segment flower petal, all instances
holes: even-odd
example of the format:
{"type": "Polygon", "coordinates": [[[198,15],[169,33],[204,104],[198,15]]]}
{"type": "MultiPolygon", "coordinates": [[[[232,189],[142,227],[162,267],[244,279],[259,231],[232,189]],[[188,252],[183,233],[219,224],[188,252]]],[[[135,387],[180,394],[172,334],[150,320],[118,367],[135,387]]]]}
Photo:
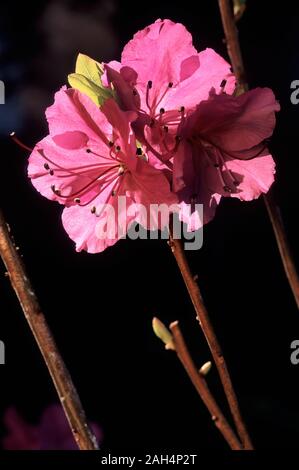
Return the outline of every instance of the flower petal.
{"type": "Polygon", "coordinates": [[[227,167],[236,177],[241,176],[241,182],[238,187],[238,192],[230,194],[231,197],[239,198],[240,200],[247,201],[258,198],[263,193],[267,193],[274,181],[275,169],[275,163],[271,155],[269,154],[264,156],[258,157],[251,160],[227,160],[226,163],[227,167]]]}
{"type": "Polygon", "coordinates": [[[223,89],[221,86],[226,80],[224,91],[229,94],[233,93],[236,81],[234,75],[232,74],[230,64],[226,61],[212,49],[206,49],[198,54],[199,66],[188,78],[181,82],[168,93],[165,98],[165,109],[175,109],[183,106],[187,109],[194,108],[196,105],[209,98],[211,92],[217,94],[221,93],[223,89]]]}
{"type": "Polygon", "coordinates": [[[201,103],[190,120],[189,127],[193,136],[197,134],[211,144],[237,158],[250,158],[257,154],[257,150],[256,146],[272,135],[276,120],[274,115],[280,108],[272,91],[267,88],[256,88],[237,97],[230,96],[225,94],[211,96],[208,100],[201,103]],[[253,152],[247,151],[253,148],[253,152]]]}
{"type": "Polygon", "coordinates": [[[121,60],[122,64],[130,67],[136,71],[138,75],[138,83],[145,84],[150,80],[157,89],[163,84],[170,82],[176,83],[180,81],[181,65],[182,61],[191,56],[193,56],[198,53],[192,44],[192,36],[182,24],[173,22],[167,19],[163,20],[159,20],[135,34],[133,39],[126,45],[123,51],[121,60]]]}
{"type": "Polygon", "coordinates": [[[97,210],[98,215],[91,212],[92,205],[84,207],[75,206],[63,209],[62,218],[62,222],[65,229],[71,239],[75,241],[76,245],[76,251],[84,250],[90,253],[98,253],[115,244],[119,239],[124,237],[128,229],[135,219],[135,210],[128,214],[128,209],[135,204],[130,197],[123,195],[125,202],[125,210],[121,204],[119,211],[118,204],[119,199],[117,196],[113,197],[111,195],[112,185],[107,190],[105,195],[101,194],[93,203],[97,210]]]}
{"type": "Polygon", "coordinates": [[[95,153],[87,152],[85,148],[82,149],[70,150],[57,146],[51,137],[49,135],[37,144],[29,158],[28,171],[28,175],[36,189],[44,196],[51,200],[55,200],[66,205],[74,204],[74,198],[79,197],[83,203],[93,198],[99,192],[99,188],[112,172],[111,167],[117,174],[117,168],[118,164],[113,157],[109,158],[109,154],[105,145],[99,139],[96,143],[89,140],[89,143],[95,153]],[[80,191],[85,187],[90,188],[82,198],[80,191]],[[105,172],[106,178],[102,178],[101,182],[96,180],[105,172]],[[73,195],[70,200],[63,197],[73,195]],[[61,197],[53,189],[60,191],[61,197]]]}
{"type": "Polygon", "coordinates": [[[73,89],[66,89],[66,87],[62,87],[55,95],[54,104],[46,110],[46,115],[49,125],[50,136],[60,135],[72,131],[79,131],[85,134],[90,138],[96,140],[100,139],[107,140],[104,134],[111,134],[111,126],[101,111],[93,102],[90,98],[77,90],[73,89]]]}

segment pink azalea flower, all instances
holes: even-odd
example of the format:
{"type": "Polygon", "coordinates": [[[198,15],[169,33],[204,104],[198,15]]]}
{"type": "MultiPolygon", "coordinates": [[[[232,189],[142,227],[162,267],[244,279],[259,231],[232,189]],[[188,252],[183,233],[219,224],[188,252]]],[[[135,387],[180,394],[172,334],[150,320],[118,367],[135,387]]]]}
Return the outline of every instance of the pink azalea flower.
{"type": "Polygon", "coordinates": [[[274,181],[275,165],[267,147],[267,139],[272,135],[275,124],[275,112],[280,109],[272,91],[266,88],[257,88],[237,97],[221,94],[211,93],[209,99],[202,102],[198,105],[195,111],[189,114],[179,130],[182,137],[179,151],[174,157],[174,187],[183,201],[182,206],[183,210],[185,204],[205,202],[204,213],[204,221],[199,221],[194,214],[193,220],[185,216],[181,210],[181,219],[187,221],[190,229],[198,228],[202,222],[206,224],[214,215],[215,209],[222,196],[234,197],[244,201],[248,201],[256,198],[262,193],[266,193],[274,181]]]}
{"type": "MultiPolygon", "coordinates": [[[[100,110],[88,97],[76,90],[63,88],[55,95],[55,102],[46,112],[49,125],[49,135],[39,142],[33,150],[29,159],[28,174],[37,190],[46,197],[65,205],[62,217],[64,228],[76,244],[77,251],[84,249],[91,253],[99,252],[112,245],[125,234],[130,225],[135,221],[141,221],[136,206],[141,203],[150,214],[150,204],[171,203],[176,202],[176,197],[170,190],[170,184],[166,172],[155,169],[145,161],[142,149],[138,148],[131,124],[137,117],[135,112],[121,111],[115,101],[109,98],[100,110]],[[118,203],[120,195],[124,198],[125,206],[120,209],[118,203]],[[114,210],[113,216],[106,208],[105,204],[109,204],[114,210]],[[110,225],[112,216],[114,224],[110,225]]],[[[146,222],[143,217],[142,223],[146,226],[146,222]]]]}
{"type": "Polygon", "coordinates": [[[191,36],[183,26],[167,20],[159,20],[137,33],[124,49],[120,63],[114,61],[106,65],[107,75],[107,85],[111,82],[116,89],[123,109],[138,112],[138,118],[133,124],[137,137],[148,147],[150,164],[156,167],[173,169],[173,189],[179,196],[181,210],[180,219],[187,222],[189,230],[195,230],[212,219],[222,196],[236,197],[242,200],[251,200],[268,191],[274,179],[275,165],[264,141],[272,135],[275,124],[275,112],[280,109],[270,89],[257,89],[238,97],[230,96],[235,90],[235,79],[230,70],[230,65],[212,50],[207,49],[199,53],[193,48],[191,36]],[[203,220],[194,208],[196,203],[204,205],[203,220]]]}
{"type": "MultiPolygon", "coordinates": [[[[12,407],[6,410],[4,417],[4,423],[7,430],[7,434],[2,441],[2,447],[7,450],[76,450],[77,446],[75,442],[61,406],[57,404],[53,404],[46,408],[43,413],[39,422],[36,426],[29,424],[20,416],[16,409],[12,407]]],[[[97,424],[91,423],[92,429],[98,441],[101,442],[103,438],[102,430],[97,424]]]]}
{"type": "Polygon", "coordinates": [[[112,83],[116,90],[123,109],[137,111],[139,118],[133,125],[138,138],[145,144],[150,152],[150,161],[154,166],[161,167],[161,161],[169,160],[177,151],[179,140],[177,133],[178,126],[184,121],[186,113],[202,101],[207,99],[212,88],[219,94],[223,89],[225,83],[226,93],[232,93],[235,87],[235,79],[230,70],[230,65],[211,48],[198,53],[192,44],[192,37],[183,25],[166,19],[157,21],[141,31],[137,32],[132,40],[124,48],[121,59],[121,63],[114,61],[106,65],[108,83],[112,83]]]}

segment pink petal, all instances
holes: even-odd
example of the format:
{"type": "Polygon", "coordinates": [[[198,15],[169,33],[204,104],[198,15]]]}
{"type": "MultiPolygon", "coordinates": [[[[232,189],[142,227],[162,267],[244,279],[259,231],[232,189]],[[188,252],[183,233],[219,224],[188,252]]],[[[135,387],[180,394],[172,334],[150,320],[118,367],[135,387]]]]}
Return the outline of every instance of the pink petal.
{"type": "Polygon", "coordinates": [[[96,185],[91,183],[103,172],[116,165],[115,159],[107,157],[107,147],[99,140],[96,142],[90,142],[93,150],[97,155],[93,153],[87,153],[86,149],[68,150],[57,146],[49,135],[38,143],[29,157],[28,174],[35,188],[44,196],[51,200],[55,200],[66,205],[66,199],[55,194],[53,190],[53,186],[60,191],[63,196],[74,194],[73,198],[82,196],[77,194],[80,190],[90,184],[90,189],[84,196],[81,203],[94,197],[99,191],[100,182],[96,185]],[[43,166],[46,164],[53,172],[53,174],[43,166]]]}
{"type": "Polygon", "coordinates": [[[122,64],[130,67],[138,73],[138,81],[145,84],[151,79],[153,83],[153,86],[159,88],[161,83],[176,82],[180,81],[181,65],[183,60],[198,53],[192,45],[192,38],[190,34],[182,24],[177,23],[167,20],[159,20],[142,30],[136,33],[133,38],[125,47],[122,54],[122,64]]]}
{"type": "Polygon", "coordinates": [[[152,97],[161,95],[161,87],[167,87],[169,82],[175,85],[181,80],[181,74],[188,76],[190,69],[195,64],[186,63],[186,71],[182,71],[181,66],[182,62],[192,56],[196,55],[197,51],[192,44],[192,38],[190,34],[182,24],[177,23],[167,20],[158,20],[143,30],[136,33],[131,41],[124,48],[121,61],[123,65],[129,67],[137,72],[138,76],[137,81],[137,86],[142,98],[142,106],[146,106],[145,99],[145,91],[148,81],[152,81],[152,86],[151,93],[152,97]]]}
{"type": "MultiPolygon", "coordinates": [[[[120,101],[121,108],[125,110],[130,110],[137,111],[140,106],[140,100],[139,96],[133,94],[133,89],[132,84],[127,82],[122,73],[116,70],[109,65],[106,65],[105,68],[106,70],[108,83],[112,83],[117,92],[117,96],[120,101]]],[[[135,72],[131,69],[130,69],[133,74],[135,72]]]]}
{"type": "Polygon", "coordinates": [[[62,222],[65,229],[71,239],[75,241],[76,245],[76,251],[84,250],[90,253],[98,253],[115,244],[119,239],[124,237],[129,227],[135,219],[135,210],[132,211],[132,215],[128,215],[127,210],[134,205],[134,201],[128,196],[125,197],[126,206],[126,210],[119,210],[118,201],[118,195],[125,195],[124,190],[120,189],[115,196],[112,196],[113,183],[96,198],[93,203],[85,207],[75,206],[65,208],[62,214],[62,222]],[[93,206],[97,208],[99,217],[90,211],[93,206]],[[103,209],[103,204],[107,204],[110,208],[103,209]]]}
{"type": "Polygon", "coordinates": [[[274,181],[275,169],[275,163],[271,155],[267,155],[248,160],[228,160],[226,163],[228,169],[236,175],[241,175],[241,182],[238,187],[239,193],[232,193],[230,196],[246,201],[258,198],[263,193],[267,193],[274,181]]]}
{"type": "Polygon", "coordinates": [[[50,136],[57,136],[72,131],[79,131],[85,134],[91,139],[96,140],[100,138],[104,139],[104,134],[108,134],[111,133],[111,127],[101,111],[93,102],[89,97],[77,90],[63,88],[55,94],[55,100],[53,105],[46,110],[46,115],[49,125],[50,136]]]}
{"type": "Polygon", "coordinates": [[[88,136],[84,133],[80,131],[69,131],[62,134],[53,136],[53,140],[56,144],[57,145],[63,148],[72,150],[74,149],[78,149],[82,148],[86,146],[88,141],[88,136]]]}
{"type": "Polygon", "coordinates": [[[234,92],[236,80],[230,69],[230,64],[228,63],[212,49],[206,49],[198,54],[199,66],[190,76],[180,83],[176,88],[174,87],[166,96],[164,105],[166,109],[177,109],[183,106],[186,108],[194,108],[196,105],[209,98],[211,92],[218,94],[222,91],[221,85],[224,79],[226,81],[225,88],[225,92],[229,94],[234,92]]]}
{"type": "Polygon", "coordinates": [[[241,95],[237,97],[230,96],[225,94],[211,96],[209,100],[201,103],[190,120],[189,126],[193,136],[197,134],[208,142],[229,153],[237,158],[249,158],[255,155],[257,152],[256,146],[272,135],[275,124],[275,114],[280,108],[272,91],[267,88],[257,88],[241,95]],[[248,151],[253,148],[253,153],[248,151]]]}

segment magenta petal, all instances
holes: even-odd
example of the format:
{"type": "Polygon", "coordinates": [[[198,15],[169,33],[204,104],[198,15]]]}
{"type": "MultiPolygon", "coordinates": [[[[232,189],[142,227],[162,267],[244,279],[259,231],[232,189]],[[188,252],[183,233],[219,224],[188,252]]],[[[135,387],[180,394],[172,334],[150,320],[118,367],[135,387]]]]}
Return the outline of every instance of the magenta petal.
{"type": "Polygon", "coordinates": [[[67,132],[75,131],[75,132],[79,131],[87,135],[91,139],[97,140],[106,133],[111,132],[111,127],[100,110],[92,101],[88,96],[76,90],[63,87],[55,95],[55,100],[53,105],[46,110],[46,115],[49,125],[50,136],[55,136],[63,134],[67,132]]]}
{"type": "Polygon", "coordinates": [[[241,175],[241,182],[238,186],[238,192],[231,194],[231,197],[239,198],[240,200],[249,201],[257,198],[263,193],[267,193],[274,181],[275,169],[275,163],[271,155],[267,155],[248,160],[228,160],[226,164],[229,170],[236,175],[241,175]]]}
{"type": "Polygon", "coordinates": [[[191,75],[183,81],[167,95],[167,106],[175,109],[183,106],[186,108],[194,108],[196,105],[209,98],[211,92],[218,94],[222,91],[221,84],[222,86],[225,80],[225,92],[229,94],[234,92],[236,80],[230,69],[230,64],[228,63],[212,49],[206,49],[198,54],[199,65],[191,75]]]}
{"type": "Polygon", "coordinates": [[[70,150],[82,148],[86,146],[88,141],[88,136],[84,133],[80,131],[70,131],[62,134],[53,136],[53,140],[55,144],[65,149],[70,149],[70,150]]]}
{"type": "Polygon", "coordinates": [[[124,48],[121,61],[124,66],[130,67],[136,71],[138,75],[138,85],[145,86],[150,79],[153,84],[153,94],[160,92],[161,85],[165,86],[169,82],[178,83],[180,79],[182,61],[189,57],[198,54],[192,44],[192,38],[190,34],[182,24],[177,23],[167,20],[158,20],[143,30],[136,33],[131,41],[124,48]]]}
{"type": "Polygon", "coordinates": [[[98,187],[92,184],[93,181],[111,166],[115,165],[115,161],[112,158],[107,160],[105,154],[107,151],[106,147],[99,139],[97,143],[92,142],[92,146],[97,155],[91,153],[87,153],[85,149],[69,150],[58,147],[50,136],[48,136],[38,143],[29,157],[28,174],[34,186],[41,194],[49,199],[58,201],[63,204],[67,204],[74,203],[74,198],[79,196],[78,192],[84,187],[90,185],[90,189],[84,196],[81,202],[92,198],[99,192],[98,187]],[[52,189],[57,188],[63,196],[75,194],[71,201],[67,200],[63,197],[59,197],[52,189]],[[104,158],[98,156],[104,154],[104,158]]]}
{"type": "MultiPolygon", "coordinates": [[[[110,206],[102,210],[100,215],[97,216],[91,212],[91,206],[83,207],[74,206],[64,209],[62,216],[63,225],[70,238],[76,242],[76,251],[84,250],[90,253],[98,253],[103,251],[107,248],[114,245],[119,239],[124,237],[129,227],[135,221],[135,211],[132,211],[132,215],[128,215],[126,211],[118,211],[117,197],[112,198],[107,198],[105,202],[102,198],[94,200],[95,207],[99,208],[104,203],[110,204],[110,206]]],[[[135,204],[130,197],[125,197],[126,205],[126,209],[135,204]]],[[[111,193],[111,187],[106,191],[111,193]]]]}
{"type": "MultiPolygon", "coordinates": [[[[190,125],[193,135],[197,133],[205,140],[223,150],[229,152],[233,156],[234,152],[241,152],[235,157],[240,158],[248,158],[248,152],[242,157],[242,150],[247,150],[253,148],[272,135],[276,120],[274,115],[280,108],[272,91],[267,88],[256,88],[237,97],[230,96],[225,94],[219,95],[214,95],[208,100],[200,104],[190,121],[190,125]]],[[[257,153],[255,148],[251,156],[257,153]]]]}

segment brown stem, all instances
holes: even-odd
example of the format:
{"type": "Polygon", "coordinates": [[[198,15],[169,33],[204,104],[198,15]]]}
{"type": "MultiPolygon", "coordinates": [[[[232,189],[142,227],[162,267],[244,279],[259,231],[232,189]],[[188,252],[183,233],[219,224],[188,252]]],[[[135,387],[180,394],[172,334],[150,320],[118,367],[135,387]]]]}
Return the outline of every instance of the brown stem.
{"type": "Polygon", "coordinates": [[[253,447],[240,411],[237,398],[231,380],[222,351],[210,320],[209,316],[202,299],[199,287],[192,274],[180,240],[173,237],[172,228],[172,224],[170,224],[170,235],[169,244],[183,278],[194,307],[201,327],[207,341],[218,371],[228,402],[236,427],[244,448],[248,450],[253,449],[253,447]]]}
{"type": "Polygon", "coordinates": [[[96,450],[98,447],[95,437],[89,428],[84,411],[77,392],[48,326],[25,270],[24,266],[17,251],[11,236],[10,232],[3,215],[0,210],[0,254],[5,265],[13,288],[18,298],[23,310],[26,319],[31,329],[40,350],[44,358],[47,367],[51,376],[78,447],[82,450],[96,450]]]}
{"type": "MultiPolygon", "coordinates": [[[[294,296],[298,309],[299,307],[299,279],[288,242],[278,205],[274,203],[272,194],[270,193],[263,196],[275,235],[285,272],[294,296]]],[[[232,64],[233,70],[236,76],[239,85],[237,89],[240,94],[248,89],[248,85],[245,78],[245,71],[238,36],[238,31],[235,22],[232,9],[229,0],[219,0],[219,6],[224,30],[225,34],[228,53],[232,64]]]]}
{"type": "Polygon", "coordinates": [[[287,278],[291,287],[294,297],[296,303],[299,310],[299,281],[298,274],[295,267],[292,256],[291,251],[289,246],[283,221],[281,216],[281,212],[279,206],[275,202],[272,192],[271,190],[264,198],[266,206],[273,228],[283,264],[287,278]]]}
{"type": "Polygon", "coordinates": [[[217,403],[211,393],[204,377],[198,371],[190,355],[177,321],[170,324],[170,328],[172,332],[176,352],[187,373],[203,402],[212,416],[212,419],[215,425],[219,430],[229,445],[233,450],[243,450],[242,445],[222,413],[217,403]]]}

